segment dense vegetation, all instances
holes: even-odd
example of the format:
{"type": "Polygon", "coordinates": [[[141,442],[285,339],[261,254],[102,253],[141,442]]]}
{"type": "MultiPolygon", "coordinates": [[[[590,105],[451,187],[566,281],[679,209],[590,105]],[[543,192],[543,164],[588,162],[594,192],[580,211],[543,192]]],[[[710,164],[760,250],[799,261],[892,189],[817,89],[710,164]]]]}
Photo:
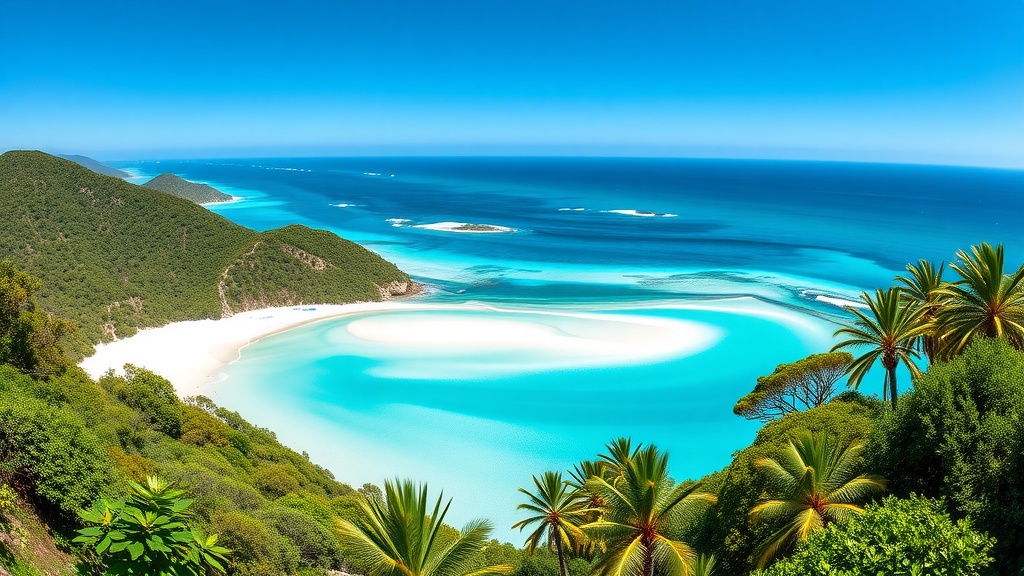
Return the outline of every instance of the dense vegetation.
{"type": "Polygon", "coordinates": [[[142,186],[174,195],[191,201],[198,204],[214,202],[223,202],[232,200],[232,196],[224,193],[211,186],[205,184],[192,182],[173,174],[163,173],[141,185],[142,186]]]}
{"type": "Polygon", "coordinates": [[[887,498],[877,505],[868,506],[865,513],[812,534],[793,556],[774,565],[760,576],[858,576],[862,575],[949,576],[979,576],[991,562],[992,539],[977,532],[967,520],[953,521],[944,510],[941,502],[914,496],[905,499],[887,498]]]}
{"type": "Polygon", "coordinates": [[[86,355],[95,343],[131,336],[140,327],[157,326],[173,321],[212,318],[264,306],[378,300],[406,291],[409,277],[377,255],[332,234],[297,226],[259,233],[237,225],[193,203],[167,194],[157,194],[120,180],[96,174],[77,165],[39,152],[6,152],[0,159],[0,254],[44,282],[35,294],[42,309],[74,322],[78,330],[64,344],[73,356],[86,355]]]}

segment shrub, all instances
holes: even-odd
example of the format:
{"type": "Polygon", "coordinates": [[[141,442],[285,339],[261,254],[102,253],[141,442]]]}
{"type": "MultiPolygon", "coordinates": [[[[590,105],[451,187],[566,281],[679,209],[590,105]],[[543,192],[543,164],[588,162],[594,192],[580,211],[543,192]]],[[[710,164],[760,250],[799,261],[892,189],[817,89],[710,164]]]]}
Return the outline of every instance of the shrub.
{"type": "Polygon", "coordinates": [[[201,409],[190,406],[184,406],[181,427],[181,440],[186,443],[198,446],[212,445],[218,447],[230,446],[230,442],[227,435],[231,430],[222,422],[201,409]]]}
{"type": "Polygon", "coordinates": [[[294,468],[287,465],[277,464],[269,464],[257,468],[253,475],[254,485],[263,493],[269,497],[274,498],[282,496],[299,490],[300,485],[293,472],[294,468]]]}
{"type": "Polygon", "coordinates": [[[229,572],[255,576],[289,574],[294,572],[299,563],[300,555],[298,548],[287,539],[271,529],[262,521],[240,512],[216,513],[211,519],[211,530],[219,533],[221,544],[232,550],[232,554],[229,560],[229,572]]]}
{"type": "Polygon", "coordinates": [[[122,402],[145,415],[154,429],[158,430],[174,438],[180,437],[183,418],[183,408],[169,381],[148,370],[128,364],[125,367],[125,377],[113,385],[113,392],[122,402]]]}
{"type": "Polygon", "coordinates": [[[6,483],[25,489],[51,507],[51,512],[71,515],[101,494],[112,481],[110,472],[114,467],[101,443],[72,413],[51,407],[33,398],[6,396],[0,400],[0,461],[3,465],[0,476],[6,483]]]}
{"type": "Polygon", "coordinates": [[[912,495],[909,499],[885,498],[880,505],[868,506],[865,513],[814,532],[790,557],[757,574],[761,576],[854,576],[882,574],[896,576],[976,576],[993,561],[990,554],[994,540],[974,530],[968,520],[953,521],[946,513],[942,502],[912,495]]]}
{"type": "Polygon", "coordinates": [[[288,538],[299,550],[302,565],[315,568],[331,569],[341,567],[341,549],[338,541],[331,531],[310,517],[291,509],[279,506],[266,510],[260,511],[257,516],[280,534],[288,538]]]}
{"type": "Polygon", "coordinates": [[[73,542],[85,544],[108,569],[107,574],[162,576],[192,576],[200,574],[223,574],[228,549],[217,545],[217,536],[208,537],[199,529],[190,525],[190,500],[182,498],[185,493],[154,477],[148,477],[145,486],[131,482],[131,496],[125,501],[98,501],[88,510],[80,512],[80,516],[89,526],[80,530],[73,542]]]}
{"type": "Polygon", "coordinates": [[[1024,354],[1000,339],[977,339],[959,356],[945,363],[935,364],[915,385],[915,390],[905,395],[896,411],[887,413],[873,434],[868,454],[872,469],[888,479],[890,491],[897,495],[918,493],[931,497],[945,497],[955,518],[970,515],[979,528],[993,535],[998,542],[994,551],[997,569],[1002,573],[1018,573],[1024,570],[1024,489],[1024,386],[1024,354]]]}

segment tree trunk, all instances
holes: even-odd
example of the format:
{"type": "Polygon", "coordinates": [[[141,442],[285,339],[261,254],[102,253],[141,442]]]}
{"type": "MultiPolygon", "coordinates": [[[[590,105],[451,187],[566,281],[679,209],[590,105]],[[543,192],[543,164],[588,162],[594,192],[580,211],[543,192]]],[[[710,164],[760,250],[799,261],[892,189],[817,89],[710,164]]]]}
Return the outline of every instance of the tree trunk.
{"type": "Polygon", "coordinates": [[[652,546],[650,545],[644,545],[644,576],[654,576],[654,562],[652,546]]]}
{"type": "Polygon", "coordinates": [[[564,556],[563,544],[561,536],[556,526],[552,526],[551,536],[554,538],[556,553],[558,560],[560,576],[569,576],[566,563],[564,556]]]}
{"type": "Polygon", "coordinates": [[[897,405],[897,398],[898,394],[897,389],[896,368],[895,367],[887,369],[887,375],[889,394],[892,408],[895,410],[897,405]]]}

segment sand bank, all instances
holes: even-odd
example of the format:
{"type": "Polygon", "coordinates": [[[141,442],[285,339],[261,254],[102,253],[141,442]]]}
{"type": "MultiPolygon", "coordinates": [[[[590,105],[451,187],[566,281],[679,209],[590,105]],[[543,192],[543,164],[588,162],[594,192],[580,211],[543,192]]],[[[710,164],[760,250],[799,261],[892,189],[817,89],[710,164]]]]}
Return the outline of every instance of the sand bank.
{"type": "Polygon", "coordinates": [[[411,303],[390,301],[335,305],[323,305],[271,308],[246,312],[223,319],[177,322],[161,327],[142,330],[132,337],[97,346],[95,353],[81,362],[80,366],[95,378],[110,369],[120,371],[125,363],[130,363],[151,370],[170,380],[181,397],[203,393],[204,388],[216,380],[217,370],[238,358],[240,349],[252,342],[269,335],[320,320],[364,312],[408,309],[418,306],[411,303]]]}
{"type": "Polygon", "coordinates": [[[516,229],[507,227],[489,224],[478,224],[459,222],[451,222],[450,221],[433,223],[416,225],[412,227],[430,230],[463,233],[475,233],[479,234],[494,233],[509,233],[516,232],[516,229]]]}
{"type": "Polygon", "coordinates": [[[523,370],[650,362],[663,358],[695,353],[714,345],[723,336],[716,327],[694,322],[653,318],[629,313],[601,314],[531,310],[504,310],[478,304],[432,304],[394,301],[354,304],[275,308],[247,312],[224,319],[180,322],[141,331],[130,338],[98,346],[94,355],[82,361],[81,367],[95,378],[112,368],[119,372],[126,363],[144,367],[169,379],[181,397],[202,393],[217,380],[220,369],[238,358],[240,349],[260,338],[316,321],[367,312],[409,312],[430,310],[442,313],[429,315],[375,314],[351,322],[345,331],[359,340],[404,355],[410,350],[450,362],[444,370],[457,373],[460,364],[475,365],[474,357],[519,351],[535,361],[523,362],[523,370]]]}

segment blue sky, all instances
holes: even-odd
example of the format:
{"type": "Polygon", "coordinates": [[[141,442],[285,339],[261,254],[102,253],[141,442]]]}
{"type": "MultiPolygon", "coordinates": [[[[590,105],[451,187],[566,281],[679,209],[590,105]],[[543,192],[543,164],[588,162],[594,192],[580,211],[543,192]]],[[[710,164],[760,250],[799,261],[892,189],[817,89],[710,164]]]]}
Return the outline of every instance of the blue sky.
{"type": "Polygon", "coordinates": [[[812,158],[1024,167],[1024,3],[1020,0],[949,1],[935,0],[788,1],[740,0],[649,2],[491,0],[414,2],[391,0],[322,2],[47,2],[43,0],[4,0],[0,28],[0,149],[33,148],[113,159],[230,156],[386,154],[574,154],[812,158]]]}

